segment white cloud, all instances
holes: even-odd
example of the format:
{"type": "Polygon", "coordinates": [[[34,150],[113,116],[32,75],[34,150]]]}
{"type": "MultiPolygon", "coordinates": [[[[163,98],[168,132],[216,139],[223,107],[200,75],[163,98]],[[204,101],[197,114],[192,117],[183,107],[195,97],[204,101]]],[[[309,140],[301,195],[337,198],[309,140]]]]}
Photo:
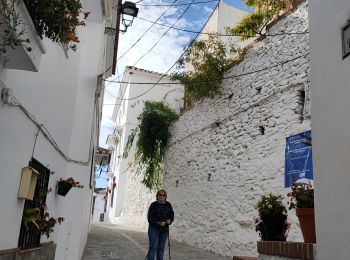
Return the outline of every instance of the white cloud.
{"type": "MultiPolygon", "coordinates": [[[[119,58],[123,54],[138,40],[137,44],[121,59],[117,63],[119,75],[124,71],[125,66],[132,66],[139,58],[150,50],[168,28],[157,25],[153,26],[141,40],[141,35],[153,24],[136,18],[133,24],[125,34],[121,34],[119,38],[118,54],[119,58]]],[[[162,38],[155,48],[142,59],[136,66],[145,69],[163,73],[167,71],[177,60],[183,52],[183,47],[186,46],[194,35],[175,30],[170,29],[168,33],[162,38]]],[[[108,133],[112,133],[114,125],[112,123],[111,117],[114,106],[110,105],[105,105],[103,110],[103,117],[101,130],[100,145],[104,145],[108,133]]],[[[156,21],[168,7],[149,7],[140,5],[138,16],[151,21],[156,21]]],[[[163,24],[172,25],[182,13],[186,7],[171,7],[163,17],[157,22],[163,24]]],[[[184,28],[194,24],[195,21],[190,21],[182,17],[176,24],[175,27],[184,28]]],[[[112,95],[117,96],[119,87],[118,84],[113,83],[106,88],[112,95]]],[[[115,103],[115,99],[109,93],[105,93],[104,100],[104,104],[110,104],[115,103]]],[[[164,2],[156,0],[145,0],[141,4],[164,4],[164,2]]],[[[207,17],[208,9],[202,9],[205,11],[202,17],[207,17]]],[[[187,15],[191,17],[191,10],[188,10],[187,15]]]]}

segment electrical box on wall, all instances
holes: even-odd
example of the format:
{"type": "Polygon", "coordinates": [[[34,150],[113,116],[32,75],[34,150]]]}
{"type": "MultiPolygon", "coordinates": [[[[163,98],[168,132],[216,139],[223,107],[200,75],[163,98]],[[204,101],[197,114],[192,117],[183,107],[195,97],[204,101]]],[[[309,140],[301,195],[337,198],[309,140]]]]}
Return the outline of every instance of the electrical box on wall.
{"type": "Polygon", "coordinates": [[[348,22],[341,28],[342,40],[342,58],[345,59],[349,54],[350,56],[350,20],[348,20],[348,22]]]}
{"type": "Polygon", "coordinates": [[[22,171],[21,179],[19,188],[18,197],[19,198],[24,199],[33,200],[37,179],[39,172],[34,169],[33,168],[28,166],[23,168],[22,171]]]}

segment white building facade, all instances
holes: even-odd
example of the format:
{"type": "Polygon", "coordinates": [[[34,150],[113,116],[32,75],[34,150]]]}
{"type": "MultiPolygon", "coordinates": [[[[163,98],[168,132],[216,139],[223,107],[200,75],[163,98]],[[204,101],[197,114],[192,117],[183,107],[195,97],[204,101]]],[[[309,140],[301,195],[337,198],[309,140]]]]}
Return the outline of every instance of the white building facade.
{"type": "Polygon", "coordinates": [[[113,134],[108,137],[107,143],[113,147],[113,151],[110,174],[111,178],[108,185],[112,190],[108,197],[108,222],[130,226],[145,230],[148,226],[147,217],[148,208],[151,202],[155,200],[155,192],[152,192],[141,183],[142,179],[141,174],[136,174],[135,169],[136,166],[132,165],[134,159],[136,138],[127,158],[123,159],[123,153],[128,137],[132,131],[139,123],[137,117],[142,113],[145,101],[163,101],[169,105],[172,109],[179,113],[183,106],[183,99],[184,89],[182,85],[177,85],[165,84],[171,82],[170,78],[166,75],[161,74],[133,67],[127,67],[122,82],[128,82],[121,84],[113,115],[113,119],[116,123],[116,127],[113,134]],[[132,84],[138,82],[148,82],[153,84],[132,84]],[[117,184],[113,190],[113,181],[117,184]]]}
{"type": "Polygon", "coordinates": [[[0,193],[0,205],[2,209],[0,227],[0,258],[7,252],[18,253],[18,243],[25,200],[17,198],[18,191],[21,181],[21,170],[34,158],[47,173],[47,183],[40,190],[41,194],[46,193],[46,189],[51,188],[52,192],[47,193],[45,203],[50,216],[55,218],[63,217],[64,221],[54,227],[54,231],[49,238],[42,234],[40,241],[42,246],[49,241],[53,241],[53,252],[41,259],[81,259],[88,233],[94,184],[94,166],[93,153],[98,141],[103,92],[100,79],[109,75],[104,73],[108,68],[110,60],[105,53],[108,38],[104,33],[106,23],[111,20],[112,1],[83,1],[82,3],[84,10],[91,12],[85,22],[87,26],[80,26],[78,30],[79,44],[76,52],[68,51],[61,45],[45,38],[41,40],[22,1],[18,7],[21,16],[25,17],[26,35],[30,40],[31,52],[20,47],[7,53],[6,60],[0,62],[0,84],[3,97],[0,103],[0,163],[2,167],[1,176],[4,184],[0,193]],[[72,188],[65,197],[57,194],[56,187],[58,180],[70,177],[79,182],[84,188],[72,188]]]}
{"type": "Polygon", "coordinates": [[[343,57],[343,50],[350,51],[350,4],[348,0],[331,1],[321,0],[319,1],[310,1],[310,44],[311,58],[310,67],[312,91],[312,117],[314,157],[315,185],[316,183],[315,198],[316,232],[317,246],[317,256],[319,260],[337,259],[342,260],[349,259],[350,251],[347,241],[350,241],[350,229],[348,222],[350,217],[349,200],[350,193],[349,188],[350,182],[349,173],[350,163],[348,157],[350,150],[350,140],[348,135],[350,124],[349,116],[350,106],[349,99],[350,93],[349,84],[350,56],[343,57]],[[341,28],[348,27],[342,42],[341,28]]]}

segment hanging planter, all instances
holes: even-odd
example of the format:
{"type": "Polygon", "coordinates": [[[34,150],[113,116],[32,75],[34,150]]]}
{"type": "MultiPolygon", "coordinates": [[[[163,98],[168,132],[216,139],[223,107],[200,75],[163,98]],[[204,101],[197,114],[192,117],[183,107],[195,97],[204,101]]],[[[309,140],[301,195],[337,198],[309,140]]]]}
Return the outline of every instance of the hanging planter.
{"type": "Polygon", "coordinates": [[[72,184],[64,180],[60,180],[58,183],[58,187],[57,194],[62,196],[66,196],[66,195],[73,186],[72,185],[72,184]]]}
{"type": "Polygon", "coordinates": [[[83,185],[80,185],[80,183],[75,181],[74,179],[70,177],[66,180],[60,179],[57,185],[57,194],[62,196],[66,196],[66,195],[72,187],[81,188],[83,188],[83,185]]]}

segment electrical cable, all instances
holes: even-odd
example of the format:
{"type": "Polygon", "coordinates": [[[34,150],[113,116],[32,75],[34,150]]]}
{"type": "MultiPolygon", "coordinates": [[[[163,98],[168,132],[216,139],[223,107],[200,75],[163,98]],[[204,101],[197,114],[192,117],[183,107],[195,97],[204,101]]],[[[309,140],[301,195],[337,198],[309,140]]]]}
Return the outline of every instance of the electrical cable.
{"type": "MultiPolygon", "coordinates": [[[[310,53],[306,53],[295,57],[291,59],[283,61],[267,67],[261,69],[243,73],[230,76],[213,79],[204,80],[196,81],[190,81],[181,83],[179,82],[167,82],[161,84],[172,85],[193,84],[196,83],[204,83],[228,79],[244,76],[264,71],[275,67],[280,66],[293,61],[299,59],[308,55],[310,53]]],[[[158,83],[146,82],[132,82],[116,81],[112,81],[112,82],[124,84],[134,84],[145,85],[156,84],[158,83]]],[[[104,81],[111,82],[111,81],[104,79],[103,78],[104,81]]],[[[129,99],[120,99],[123,100],[131,100],[129,99]]],[[[136,98],[131,98],[134,99],[136,98]]]]}
{"type": "MultiPolygon", "coordinates": [[[[121,55],[117,60],[118,61],[123,57],[138,43],[147,33],[155,24],[153,24],[138,38],[140,39],[138,39],[130,46],[128,50],[121,55]]],[[[176,0],[159,16],[156,20],[157,23],[169,10],[178,0],[176,0]]]]}
{"type": "MultiPolygon", "coordinates": [[[[170,6],[169,4],[140,4],[140,6],[155,7],[170,6]]],[[[206,3],[215,2],[218,0],[211,0],[207,1],[201,1],[195,2],[192,4],[199,4],[206,3]]],[[[191,4],[189,3],[184,3],[182,4],[177,4],[172,6],[182,6],[191,4]]]]}
{"type": "MultiPolygon", "coordinates": [[[[153,89],[173,68],[178,62],[185,54],[186,52],[192,45],[195,41],[199,35],[198,33],[191,41],[187,47],[185,48],[180,56],[166,72],[162,74],[162,75],[153,86],[141,94],[132,98],[124,99],[118,99],[121,100],[131,100],[136,99],[144,95],[153,89]]],[[[216,5],[211,14],[203,25],[201,29],[202,30],[206,25],[214,12],[218,6],[220,2],[220,0],[218,0],[216,5]]],[[[105,81],[107,81],[108,80],[102,79],[105,81]]],[[[189,8],[185,9],[188,10],[188,9],[189,8]]],[[[122,94],[121,96],[123,96],[122,94]]]]}
{"type": "MultiPolygon", "coordinates": [[[[209,33],[198,31],[194,31],[180,28],[174,27],[172,27],[169,25],[159,23],[156,21],[152,21],[145,18],[139,17],[135,17],[138,19],[154,24],[161,26],[170,28],[175,30],[192,33],[196,33],[205,35],[209,35],[225,37],[235,37],[246,36],[248,35],[240,34],[227,34],[213,33],[209,33]]],[[[284,32],[273,34],[264,34],[264,36],[268,36],[269,37],[274,36],[293,35],[300,35],[309,33],[309,31],[304,31],[306,32],[284,32]]],[[[259,37],[262,35],[257,35],[255,36],[251,36],[254,37],[259,37]]]]}
{"type": "MultiPolygon", "coordinates": [[[[38,129],[49,142],[58,153],[68,162],[77,164],[85,166],[88,166],[91,160],[92,156],[93,137],[93,133],[95,125],[95,116],[93,116],[91,133],[90,138],[89,157],[87,161],[83,161],[72,159],[65,154],[61,149],[59,145],[56,142],[44,124],[39,123],[37,119],[13,96],[12,98],[13,98],[16,103],[11,105],[17,106],[27,117],[38,129]]],[[[0,80],[1,84],[3,88],[8,89],[8,87],[0,80]]],[[[95,112],[96,108],[96,96],[95,99],[93,111],[95,112]]]]}
{"type": "MultiPolygon", "coordinates": [[[[152,47],[137,60],[132,66],[133,67],[135,67],[138,63],[140,61],[154,49],[158,44],[161,40],[170,30],[186,13],[191,6],[192,5],[188,5],[182,13],[177,19],[162,35],[152,47]]],[[[192,4],[194,1],[195,0],[192,0],[192,4]]],[[[118,76],[118,77],[122,75],[122,74],[118,76]]]]}

